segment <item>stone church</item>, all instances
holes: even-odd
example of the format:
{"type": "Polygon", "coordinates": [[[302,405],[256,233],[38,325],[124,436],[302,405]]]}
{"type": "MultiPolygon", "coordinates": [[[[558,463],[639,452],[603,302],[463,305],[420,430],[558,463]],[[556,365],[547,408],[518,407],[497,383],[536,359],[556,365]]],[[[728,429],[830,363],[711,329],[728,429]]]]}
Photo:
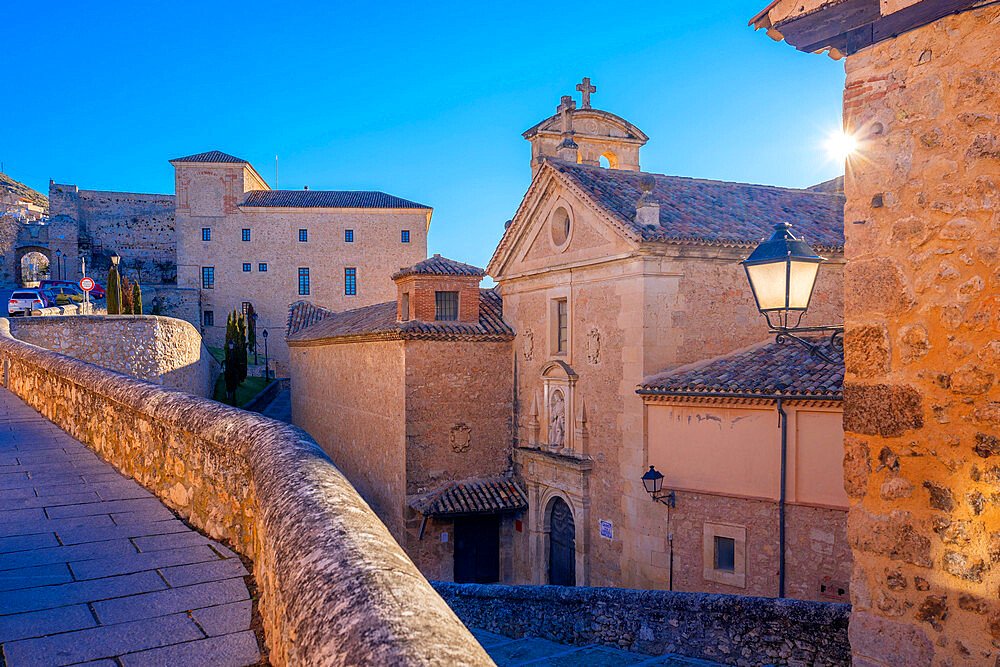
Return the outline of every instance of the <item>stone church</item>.
{"type": "MultiPolygon", "coordinates": [[[[523,133],[531,145],[532,182],[486,269],[498,284],[504,323],[514,334],[509,357],[489,363],[489,383],[477,364],[463,365],[458,354],[442,379],[455,404],[414,402],[424,414],[393,413],[403,456],[440,461],[435,476],[422,480],[428,494],[471,483],[478,469],[448,451],[448,436],[459,424],[470,425],[466,458],[489,460],[480,477],[512,481],[526,504],[485,507],[478,515],[503,513],[486,544],[502,549],[495,581],[620,586],[837,599],[845,596],[851,561],[844,534],[846,501],[839,464],[840,414],[842,367],[826,368],[817,360],[766,340],[767,330],[756,308],[739,263],[776,223],[786,222],[829,259],[821,272],[808,318],[819,324],[842,320],[843,196],[827,185],[805,190],[675,177],[641,171],[640,151],[649,138],[629,121],[590,106],[595,87],[584,79],[580,107],[567,95],[553,115],[523,133]],[[653,502],[640,480],[651,464],[663,472],[674,503],[653,502]],[[785,413],[790,432],[779,447],[778,411],[785,413]],[[498,434],[499,419],[509,397],[506,437],[498,434]],[[470,419],[494,415],[487,433],[470,419]]],[[[373,332],[366,332],[367,357],[382,373],[358,375],[337,348],[347,341],[322,330],[364,316],[293,312],[291,320],[314,323],[290,338],[290,344],[329,347],[329,356],[293,366],[293,394],[318,392],[328,377],[349,374],[363,397],[379,389],[411,405],[410,356],[382,353],[373,332]]],[[[406,523],[435,527],[433,542],[448,544],[450,527],[424,511],[415,487],[373,464],[386,447],[376,433],[353,432],[350,446],[365,455],[355,459],[329,430],[313,434],[378,509],[377,489],[393,488],[397,535],[406,523]]],[[[396,303],[379,307],[398,320],[379,324],[379,330],[445,326],[435,310],[413,311],[400,288],[396,303]]],[[[293,421],[311,431],[348,401],[331,396],[320,404],[293,395],[293,421]]],[[[440,562],[451,554],[401,540],[429,577],[448,577],[440,562]]],[[[435,299],[450,299],[445,288],[433,288],[435,299]]]]}

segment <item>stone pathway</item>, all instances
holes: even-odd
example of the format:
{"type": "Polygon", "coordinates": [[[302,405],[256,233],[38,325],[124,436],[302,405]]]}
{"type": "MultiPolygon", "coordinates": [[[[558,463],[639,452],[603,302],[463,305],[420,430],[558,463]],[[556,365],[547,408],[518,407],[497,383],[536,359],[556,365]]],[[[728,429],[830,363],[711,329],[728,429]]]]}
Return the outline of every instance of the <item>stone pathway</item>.
{"type": "Polygon", "coordinates": [[[620,666],[639,667],[723,667],[718,663],[672,654],[654,657],[599,645],[571,646],[537,638],[514,639],[484,630],[472,628],[472,633],[499,667],[529,666],[536,667],[616,667],[620,666]]]}
{"type": "Polygon", "coordinates": [[[256,637],[250,629],[252,604],[243,577],[248,573],[232,551],[190,529],[153,496],[33,410],[6,389],[0,390],[0,663],[10,667],[25,665],[63,665],[84,662],[95,665],[251,665],[260,659],[256,637]]]}
{"type": "Polygon", "coordinates": [[[264,416],[287,423],[291,423],[290,389],[285,389],[278,393],[272,401],[262,412],[264,416]]]}

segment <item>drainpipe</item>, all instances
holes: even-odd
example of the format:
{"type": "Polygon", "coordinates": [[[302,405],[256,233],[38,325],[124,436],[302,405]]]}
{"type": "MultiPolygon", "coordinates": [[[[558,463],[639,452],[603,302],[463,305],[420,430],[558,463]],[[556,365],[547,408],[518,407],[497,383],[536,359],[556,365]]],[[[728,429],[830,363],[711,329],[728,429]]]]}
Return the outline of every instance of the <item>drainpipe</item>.
{"type": "Polygon", "coordinates": [[[782,404],[783,399],[780,395],[777,399],[777,409],[781,431],[780,456],[780,483],[778,512],[779,518],[778,598],[785,598],[785,519],[787,440],[787,416],[782,404]]]}

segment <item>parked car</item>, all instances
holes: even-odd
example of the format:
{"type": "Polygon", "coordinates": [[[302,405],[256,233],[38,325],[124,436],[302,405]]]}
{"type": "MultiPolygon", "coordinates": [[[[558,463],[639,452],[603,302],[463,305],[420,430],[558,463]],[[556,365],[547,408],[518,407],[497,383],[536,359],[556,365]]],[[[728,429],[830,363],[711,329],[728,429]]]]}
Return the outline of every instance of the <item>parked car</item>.
{"type": "Polygon", "coordinates": [[[8,312],[10,316],[23,315],[30,315],[33,310],[38,310],[46,307],[46,302],[44,293],[38,289],[26,289],[22,290],[17,290],[12,293],[8,303],[8,312]]]}
{"type": "Polygon", "coordinates": [[[57,306],[57,296],[51,289],[43,288],[39,290],[42,292],[47,307],[57,306]]]}
{"type": "MultiPolygon", "coordinates": [[[[65,280],[47,280],[49,279],[40,281],[39,286],[42,288],[50,288],[56,286],[69,286],[79,289],[79,283],[77,282],[65,280]]],[[[95,282],[95,287],[91,290],[90,294],[92,298],[105,298],[105,289],[95,282]]]]}
{"type": "Polygon", "coordinates": [[[84,301],[84,292],[77,286],[70,284],[51,285],[48,289],[55,294],[57,305],[65,305],[73,303],[78,303],[84,301]]]}

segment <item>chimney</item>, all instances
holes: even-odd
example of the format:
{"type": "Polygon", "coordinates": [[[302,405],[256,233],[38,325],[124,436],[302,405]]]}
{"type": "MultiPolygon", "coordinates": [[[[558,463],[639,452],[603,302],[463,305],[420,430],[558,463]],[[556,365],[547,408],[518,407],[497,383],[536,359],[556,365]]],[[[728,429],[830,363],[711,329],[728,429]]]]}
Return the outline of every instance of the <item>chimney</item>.
{"type": "Polygon", "coordinates": [[[640,187],[642,194],[637,201],[636,206],[636,222],[643,226],[649,227],[658,225],[660,208],[659,204],[652,194],[653,189],[655,185],[655,180],[653,176],[649,174],[643,174],[640,179],[640,187]]]}

